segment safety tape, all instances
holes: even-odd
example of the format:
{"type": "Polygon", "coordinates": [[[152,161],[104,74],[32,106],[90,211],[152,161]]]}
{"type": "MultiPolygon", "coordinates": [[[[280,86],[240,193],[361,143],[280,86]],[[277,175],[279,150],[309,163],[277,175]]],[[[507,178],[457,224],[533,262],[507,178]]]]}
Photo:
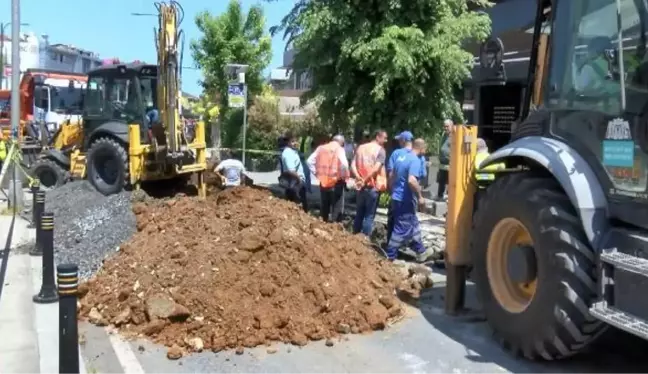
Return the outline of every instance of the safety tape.
{"type": "MultiPolygon", "coordinates": [[[[245,149],[245,153],[259,154],[280,155],[281,153],[282,152],[276,151],[261,150],[255,149],[245,149]]],[[[243,149],[241,148],[208,148],[208,151],[214,152],[217,151],[241,151],[242,153],[243,149]]]]}
{"type": "Polygon", "coordinates": [[[33,186],[36,179],[31,177],[25,169],[22,164],[23,159],[21,150],[18,142],[11,139],[6,142],[10,144],[9,150],[7,153],[8,157],[10,154],[11,156],[8,161],[19,169],[26,177],[29,182],[29,187],[33,186]]]}

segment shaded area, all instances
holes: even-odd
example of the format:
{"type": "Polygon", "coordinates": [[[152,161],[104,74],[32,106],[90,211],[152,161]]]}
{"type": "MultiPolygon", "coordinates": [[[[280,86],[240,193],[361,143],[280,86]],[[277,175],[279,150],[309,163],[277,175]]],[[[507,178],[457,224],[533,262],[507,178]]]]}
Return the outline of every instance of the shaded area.
{"type": "Polygon", "coordinates": [[[9,254],[10,254],[14,231],[16,216],[14,213],[11,221],[4,247],[0,253],[0,300],[2,299],[2,295],[9,259],[9,254]]]}
{"type": "Polygon", "coordinates": [[[419,300],[404,299],[413,306],[419,309],[423,317],[436,329],[453,340],[463,345],[466,350],[465,359],[475,362],[486,363],[494,363],[512,372],[621,372],[628,373],[648,371],[648,363],[644,358],[648,343],[633,336],[612,328],[583,352],[570,358],[551,362],[541,361],[533,362],[523,358],[516,358],[499,346],[492,337],[492,332],[479,311],[479,305],[474,284],[468,283],[466,293],[466,305],[472,312],[456,317],[446,315],[444,311],[445,291],[445,281],[442,270],[436,269],[439,276],[434,288],[423,291],[419,300]]]}

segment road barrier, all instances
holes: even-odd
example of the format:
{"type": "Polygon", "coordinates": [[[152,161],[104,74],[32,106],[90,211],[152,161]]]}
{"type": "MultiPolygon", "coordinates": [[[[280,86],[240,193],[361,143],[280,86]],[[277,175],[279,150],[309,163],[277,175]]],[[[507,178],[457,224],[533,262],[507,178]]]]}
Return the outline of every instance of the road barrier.
{"type": "Polygon", "coordinates": [[[32,195],[32,220],[29,225],[28,227],[31,228],[35,228],[38,223],[39,217],[37,214],[36,207],[36,200],[37,194],[40,190],[40,183],[36,178],[30,187],[30,188],[32,195]]]}
{"type": "Polygon", "coordinates": [[[42,238],[42,217],[45,207],[45,192],[40,190],[35,193],[34,199],[33,214],[33,219],[35,223],[36,234],[36,238],[35,243],[33,248],[29,254],[33,256],[39,256],[43,254],[42,245],[41,246],[42,238]]]}
{"type": "Polygon", "coordinates": [[[59,373],[80,373],[78,334],[77,305],[79,272],[77,264],[62,264],[57,266],[57,275],[59,302],[59,373]]]}
{"type": "Polygon", "coordinates": [[[43,212],[41,218],[40,228],[41,238],[40,247],[42,251],[42,285],[39,293],[32,298],[35,303],[52,303],[58,301],[58,295],[56,291],[54,268],[54,214],[50,212],[43,212]]]}

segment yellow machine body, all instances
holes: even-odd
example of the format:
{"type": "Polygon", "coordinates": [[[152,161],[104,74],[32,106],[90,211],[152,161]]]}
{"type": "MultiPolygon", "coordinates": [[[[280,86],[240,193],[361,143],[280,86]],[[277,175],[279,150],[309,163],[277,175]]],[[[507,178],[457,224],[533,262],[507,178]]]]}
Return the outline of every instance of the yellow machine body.
{"type": "Polygon", "coordinates": [[[457,125],[452,136],[448,188],[448,208],[446,220],[446,251],[447,261],[453,265],[470,265],[470,253],[469,248],[473,209],[473,199],[477,187],[474,178],[474,160],[476,152],[477,126],[471,126],[457,125]]]}

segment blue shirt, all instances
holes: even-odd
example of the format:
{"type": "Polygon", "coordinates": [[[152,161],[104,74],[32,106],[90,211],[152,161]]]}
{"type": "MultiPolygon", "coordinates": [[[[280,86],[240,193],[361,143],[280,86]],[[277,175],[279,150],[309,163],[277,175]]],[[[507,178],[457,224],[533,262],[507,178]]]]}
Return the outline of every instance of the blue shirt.
{"type": "Polygon", "coordinates": [[[424,156],[422,155],[418,156],[418,157],[420,161],[420,173],[419,180],[422,181],[426,179],[427,177],[427,173],[426,160],[424,156]]]}
{"type": "Polygon", "coordinates": [[[393,169],[395,160],[399,157],[399,154],[409,150],[405,148],[399,148],[395,150],[394,150],[390,156],[387,163],[386,168],[386,172],[389,174],[393,169]]]}
{"type": "Polygon", "coordinates": [[[291,171],[296,172],[299,176],[301,181],[304,182],[305,178],[304,169],[299,154],[295,149],[289,147],[285,147],[281,155],[281,163],[282,171],[291,171]]]}
{"type": "Polygon", "coordinates": [[[408,183],[409,176],[413,176],[419,178],[421,174],[421,163],[419,158],[410,150],[405,149],[404,152],[400,152],[395,159],[393,165],[394,183],[393,181],[391,197],[394,201],[412,201],[416,199],[408,183]]]}

